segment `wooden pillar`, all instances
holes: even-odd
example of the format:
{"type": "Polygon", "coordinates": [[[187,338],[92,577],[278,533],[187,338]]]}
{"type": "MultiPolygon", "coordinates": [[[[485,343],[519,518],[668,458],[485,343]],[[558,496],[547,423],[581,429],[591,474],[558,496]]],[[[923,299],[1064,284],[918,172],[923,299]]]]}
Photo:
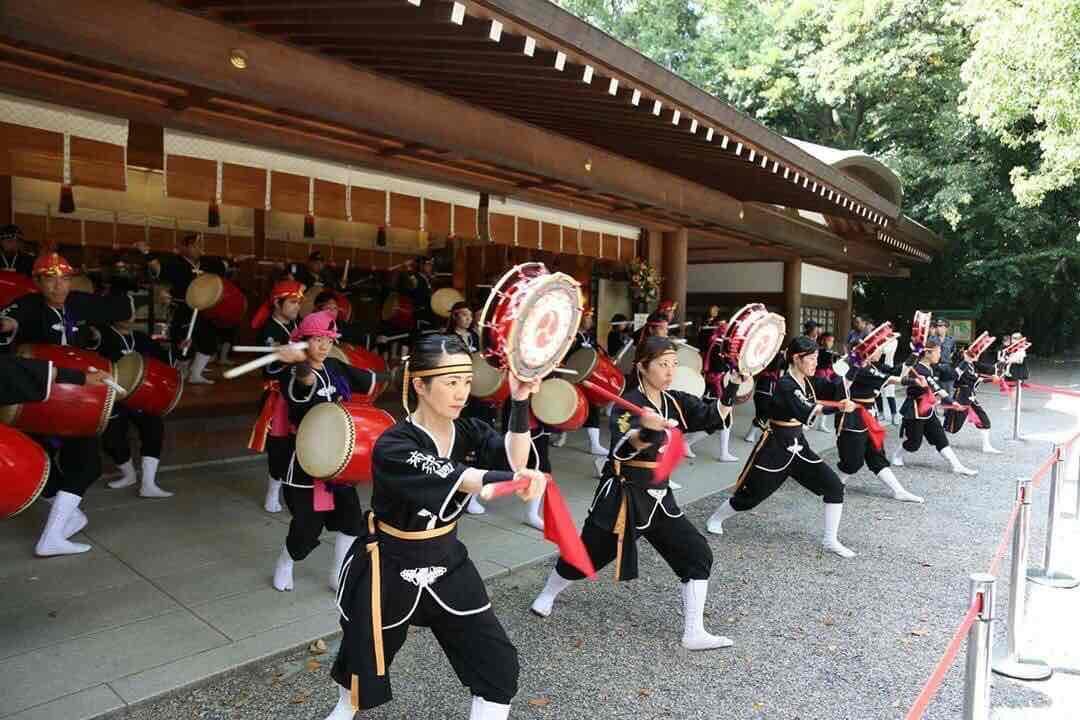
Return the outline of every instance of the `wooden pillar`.
{"type": "Polygon", "coordinates": [[[845,303],[837,312],[836,342],[835,347],[850,350],[846,345],[847,336],[851,329],[851,321],[853,313],[853,304],[852,300],[854,277],[850,272],[847,277],[847,294],[845,303]]]}
{"type": "Polygon", "coordinates": [[[663,252],[662,271],[664,279],[661,300],[669,299],[677,303],[677,315],[681,318],[685,316],[686,309],[687,279],[688,229],[682,228],[674,232],[663,234],[663,252]]]}
{"type": "Polygon", "coordinates": [[[644,258],[653,268],[662,273],[663,269],[663,232],[656,230],[648,230],[643,255],[644,258]]]}
{"type": "Polygon", "coordinates": [[[14,223],[13,183],[11,175],[0,175],[0,225],[4,225],[14,223]]]}
{"type": "Polygon", "coordinates": [[[802,291],[801,278],[802,262],[800,257],[784,261],[784,312],[787,325],[787,337],[791,338],[800,335],[802,331],[801,313],[802,305],[802,291]]]}
{"type": "Polygon", "coordinates": [[[259,259],[266,259],[266,211],[257,207],[253,212],[253,254],[259,259]]]}

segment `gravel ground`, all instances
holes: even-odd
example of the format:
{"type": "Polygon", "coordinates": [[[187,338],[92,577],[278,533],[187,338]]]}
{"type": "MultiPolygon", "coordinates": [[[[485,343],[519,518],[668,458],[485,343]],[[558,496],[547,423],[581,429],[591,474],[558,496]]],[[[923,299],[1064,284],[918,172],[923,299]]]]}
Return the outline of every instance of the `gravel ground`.
{"type": "MultiPolygon", "coordinates": [[[[1046,397],[1029,396],[1023,424],[1030,441],[1013,443],[999,395],[983,391],[1003,456],[980,455],[978,436],[971,429],[951,438],[960,458],[981,471],[976,479],[948,474],[938,454],[925,448],[897,473],[903,484],[929,501],[921,506],[893,502],[867,470],[850,483],[841,539],[860,554],[850,562],[820,553],[821,504],[795,483],[788,483],[760,508],[729,521],[726,536],[709,538],[715,558],[706,626],[737,641],[733,649],[691,654],[680,648],[681,620],[677,580],[646,542],[641,543],[641,580],[615,585],[609,567],[597,582],[583,582],[563,593],[550,620],[536,619],[526,610],[551,569],[549,562],[489,583],[494,606],[521,654],[521,688],[514,704],[513,717],[566,720],[685,718],[877,720],[903,717],[967,607],[968,574],[986,570],[1012,506],[1017,477],[1031,472],[1050,452],[1048,433],[1080,426],[1080,409],[1063,404],[1046,407],[1046,397]]],[[[322,719],[338,693],[327,675],[336,641],[329,639],[330,652],[322,655],[303,650],[221,676],[210,683],[126,712],[134,720],[322,719]]],[[[416,628],[393,667],[395,701],[362,717],[377,719],[467,718],[469,701],[428,631],[416,628]]],[[[1050,683],[1024,685],[994,680],[995,718],[1079,717],[1076,704],[1067,712],[1060,699],[1077,690],[1080,663],[1073,662],[1050,683]]],[[[962,654],[926,717],[940,719],[961,717],[962,654]]],[[[1041,558],[1046,489],[1034,505],[1032,558],[1041,558]]],[[[1046,371],[1038,377],[1061,383],[1080,381],[1080,370],[1073,366],[1046,371]]],[[[718,501],[714,497],[686,508],[690,518],[701,527],[718,501]]],[[[1076,628],[1044,613],[1030,621],[1041,628],[1076,628]]],[[[999,617],[1005,617],[1007,578],[999,583],[999,617]]]]}

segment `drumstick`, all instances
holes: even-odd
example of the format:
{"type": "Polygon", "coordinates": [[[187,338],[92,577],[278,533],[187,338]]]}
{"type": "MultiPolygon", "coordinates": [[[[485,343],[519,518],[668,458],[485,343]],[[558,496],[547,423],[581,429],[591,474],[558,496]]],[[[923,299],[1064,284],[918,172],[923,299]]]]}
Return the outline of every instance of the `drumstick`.
{"type": "MultiPolygon", "coordinates": [[[[278,360],[276,350],[275,351],[226,371],[223,376],[227,379],[232,379],[270,364],[278,360]]],[[[305,350],[308,346],[308,342],[301,342],[297,343],[291,343],[287,346],[277,349],[282,349],[286,347],[298,350],[305,350]]]]}
{"type": "Polygon", "coordinates": [[[198,308],[193,308],[192,314],[186,337],[186,344],[182,351],[182,356],[186,357],[192,339],[194,327],[198,313],[198,308]]]}
{"type": "MultiPolygon", "coordinates": [[[[104,384],[113,389],[122,397],[128,394],[127,390],[110,378],[106,378],[102,380],[104,384]]],[[[87,369],[91,372],[99,372],[96,368],[91,366],[87,369]]]]}
{"type": "Polygon", "coordinates": [[[615,358],[615,363],[618,364],[626,353],[631,347],[633,344],[633,340],[628,340],[623,346],[615,358]]]}
{"type": "Polygon", "coordinates": [[[580,374],[575,370],[570,368],[562,367],[553,368],[552,372],[556,373],[574,375],[580,374]]]}
{"type": "Polygon", "coordinates": [[[273,352],[280,348],[280,346],[235,346],[231,348],[231,352],[252,353],[260,353],[273,352]]]}
{"type": "Polygon", "coordinates": [[[621,326],[634,324],[632,320],[626,320],[624,321],[616,321],[608,323],[613,326],[621,326]]]}
{"type": "Polygon", "coordinates": [[[520,490],[528,488],[530,484],[529,479],[521,478],[521,479],[499,482],[486,485],[481,489],[480,496],[482,500],[487,501],[510,495],[520,490]]]}

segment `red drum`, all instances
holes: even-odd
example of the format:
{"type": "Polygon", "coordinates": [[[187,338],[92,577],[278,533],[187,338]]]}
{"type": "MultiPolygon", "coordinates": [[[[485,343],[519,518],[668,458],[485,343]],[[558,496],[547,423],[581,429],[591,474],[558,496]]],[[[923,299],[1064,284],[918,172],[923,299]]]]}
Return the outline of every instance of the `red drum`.
{"type": "Polygon", "coordinates": [[[412,300],[403,294],[395,293],[390,293],[383,304],[381,316],[383,321],[392,327],[402,330],[411,330],[415,323],[415,310],[412,300]]]}
{"type": "MultiPolygon", "coordinates": [[[[340,323],[346,323],[351,322],[353,314],[352,304],[348,297],[344,294],[335,290],[329,290],[333,295],[335,304],[338,311],[336,320],[340,323]]],[[[323,292],[328,290],[323,286],[317,285],[307,290],[302,300],[299,314],[302,318],[314,311],[316,298],[323,292]]]]}
{"type": "Polygon", "coordinates": [[[929,335],[931,316],[930,312],[916,310],[914,314],[911,329],[911,346],[913,350],[918,351],[924,347],[929,335]]]}
{"type": "Polygon", "coordinates": [[[755,375],[762,371],[772,360],[782,345],[786,328],[784,317],[767,311],[763,304],[755,303],[744,306],[730,319],[724,339],[724,351],[732,365],[743,375],[755,375]]]}
{"type": "Polygon", "coordinates": [[[231,328],[240,325],[244,320],[247,310],[247,299],[239,288],[232,282],[218,275],[211,273],[201,273],[189,285],[186,295],[186,303],[219,328],[231,328]]]}
{"type": "Polygon", "coordinates": [[[508,373],[492,366],[479,351],[472,353],[473,377],[470,393],[472,397],[479,401],[501,406],[510,395],[508,373]]]}
{"type": "MultiPolygon", "coordinates": [[[[53,384],[46,401],[0,406],[0,423],[11,425],[31,434],[66,437],[88,437],[102,434],[108,422],[116,399],[116,392],[108,386],[53,384]]],[[[18,347],[17,354],[23,357],[52,361],[57,367],[87,371],[91,367],[112,374],[112,364],[105,358],[93,352],[65,346],[42,344],[26,344],[18,347]]]]}
{"type": "Polygon", "coordinates": [[[0,308],[4,308],[20,297],[29,294],[40,293],[39,289],[35,282],[30,278],[14,272],[0,272],[0,308]]]}
{"type": "Polygon", "coordinates": [[[968,347],[965,351],[965,357],[975,362],[985,351],[991,347],[996,339],[996,336],[990,336],[987,331],[983,331],[968,347]]]}
{"type": "Polygon", "coordinates": [[[521,379],[528,380],[547,376],[562,361],[572,344],[582,317],[583,303],[579,283],[565,273],[550,273],[542,263],[533,262],[515,266],[498,281],[490,293],[479,318],[480,342],[482,352],[498,367],[507,368],[521,379]]]}
{"type": "MultiPolygon", "coordinates": [[[[565,378],[579,386],[585,379],[615,395],[621,395],[625,386],[625,377],[608,355],[598,348],[582,347],[567,357],[565,366],[574,370],[578,374],[565,378]]],[[[581,388],[591,404],[604,407],[609,401],[606,397],[596,392],[588,385],[581,388]]]]}
{"type": "Polygon", "coordinates": [[[582,427],[588,416],[589,402],[581,388],[561,378],[550,378],[543,381],[539,390],[533,394],[530,400],[531,409],[535,417],[542,423],[561,431],[572,431],[582,427]]]}
{"type": "Polygon", "coordinates": [[[343,485],[366,483],[372,481],[372,449],[378,437],[396,422],[390,414],[367,403],[351,401],[340,403],[321,403],[310,410],[301,421],[296,437],[296,458],[303,470],[312,477],[343,485]]]}
{"type": "MultiPolygon", "coordinates": [[[[850,358],[859,366],[866,365],[874,354],[879,350],[883,350],[888,343],[897,337],[890,322],[884,322],[875,328],[860,341],[851,348],[850,358]]],[[[838,360],[834,362],[834,369],[838,375],[844,376],[846,373],[837,368],[837,364],[842,361],[838,360]]]]}
{"type": "Polygon", "coordinates": [[[380,355],[349,343],[341,342],[333,346],[329,355],[349,365],[354,368],[371,370],[384,376],[384,379],[377,383],[369,394],[362,396],[354,395],[354,402],[373,403],[385,390],[388,383],[386,362],[380,355]]]}
{"type": "Polygon", "coordinates": [[[172,412],[180,401],[183,391],[183,379],[179,371],[155,358],[137,353],[131,353],[120,359],[115,366],[115,379],[128,393],[121,401],[128,408],[162,418],[172,412]]]}
{"type": "Polygon", "coordinates": [[[11,518],[23,511],[41,494],[49,475],[50,462],[47,454],[42,447],[22,433],[14,429],[0,425],[0,472],[4,479],[0,484],[0,519],[11,518]]]}

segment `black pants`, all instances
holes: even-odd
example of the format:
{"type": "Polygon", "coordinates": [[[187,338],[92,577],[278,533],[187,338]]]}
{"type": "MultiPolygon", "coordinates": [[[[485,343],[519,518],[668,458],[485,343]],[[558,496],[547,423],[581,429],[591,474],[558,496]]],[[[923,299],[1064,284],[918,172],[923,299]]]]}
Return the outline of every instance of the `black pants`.
{"type": "Polygon", "coordinates": [[[293,436],[280,437],[267,435],[265,451],[267,456],[269,476],[275,480],[280,481],[284,479],[289,468],[293,452],[293,436]]]}
{"type": "MultiPolygon", "coordinates": [[[[692,580],[707,580],[710,576],[713,559],[712,552],[706,540],[685,515],[675,518],[669,517],[658,509],[649,528],[640,532],[668,564],[683,583],[692,580]]],[[[596,571],[601,570],[616,558],[618,546],[618,535],[587,521],[583,527],[581,537],[596,571]]],[[[567,579],[578,580],[583,578],[584,574],[560,558],[556,566],[559,575],[567,579]]]]}
{"type": "Polygon", "coordinates": [[[160,458],[162,452],[164,425],[161,417],[139,412],[133,412],[121,407],[116,415],[111,418],[102,437],[103,449],[116,465],[121,465],[131,460],[131,450],[129,434],[129,426],[134,425],[138,432],[140,444],[140,453],[142,457],[160,458]]]}
{"type": "Polygon", "coordinates": [[[590,404],[587,417],[583,427],[588,428],[600,428],[600,407],[595,405],[590,404]]]}
{"type": "Polygon", "coordinates": [[[187,356],[183,356],[179,348],[180,343],[186,338],[193,310],[186,305],[179,305],[174,308],[170,331],[170,335],[174,351],[174,357],[190,359],[193,351],[212,356],[216,354],[218,349],[218,329],[202,315],[198,315],[195,320],[195,326],[192,336],[192,347],[187,356]]]}
{"type": "Polygon", "coordinates": [[[772,399],[771,395],[755,392],[753,398],[755,410],[755,417],[752,424],[764,431],[769,425],[769,411],[772,399]]]}
{"type": "Polygon", "coordinates": [[[362,508],[354,487],[330,486],[333,493],[335,508],[331,511],[315,511],[313,504],[313,489],[285,485],[283,489],[284,500],[292,516],[286,541],[286,547],[293,561],[302,561],[320,544],[319,537],[323,529],[341,532],[348,535],[357,536],[365,533],[362,508]]]}
{"type": "Polygon", "coordinates": [[[62,491],[81,496],[101,475],[100,441],[98,437],[60,438],[58,448],[47,438],[34,436],[34,440],[42,446],[50,456],[51,461],[48,479],[43,493],[45,497],[54,497],[58,491],[62,491]]]}
{"type": "Polygon", "coordinates": [[[739,512],[752,509],[769,497],[790,477],[829,504],[839,504],[844,502],[844,486],[835,471],[822,461],[810,462],[797,455],[793,457],[777,441],[769,430],[760,438],[745,466],[737,488],[730,501],[733,508],[739,512]],[[790,462],[785,469],[774,471],[762,469],[781,466],[791,457],[790,462]]]}
{"type": "Polygon", "coordinates": [[[919,450],[922,444],[924,436],[939,452],[950,445],[939,418],[933,413],[929,419],[904,419],[901,426],[900,435],[903,440],[903,450],[910,452],[915,452],[919,450]]]}
{"type": "Polygon", "coordinates": [[[838,465],[840,472],[850,475],[856,474],[864,464],[876,475],[885,468],[890,466],[883,449],[880,450],[874,447],[867,432],[840,432],[837,441],[838,451],[840,459],[838,465]]]}
{"type": "MultiPolygon", "coordinates": [[[[955,434],[960,431],[968,420],[967,410],[947,410],[945,413],[945,419],[943,427],[947,432],[955,434]]],[[[991,422],[989,416],[979,403],[972,400],[970,404],[973,411],[978,418],[978,427],[981,429],[991,429],[991,422]]]]}

